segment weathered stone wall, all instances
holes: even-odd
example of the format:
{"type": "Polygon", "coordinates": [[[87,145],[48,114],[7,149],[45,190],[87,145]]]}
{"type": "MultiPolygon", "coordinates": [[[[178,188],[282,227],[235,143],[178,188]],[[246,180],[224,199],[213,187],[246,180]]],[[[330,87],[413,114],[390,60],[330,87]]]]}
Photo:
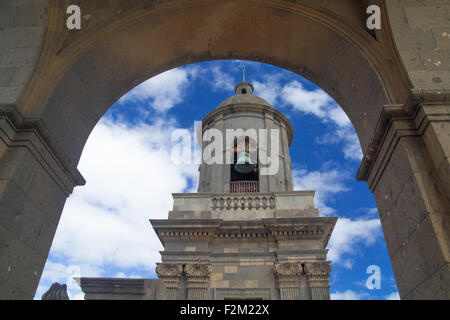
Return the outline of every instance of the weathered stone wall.
{"type": "Polygon", "coordinates": [[[450,74],[450,1],[446,0],[412,0],[410,1],[386,1],[391,26],[396,45],[412,83],[414,88],[426,90],[449,90],[450,74]]]}
{"type": "Polygon", "coordinates": [[[48,0],[22,0],[20,1],[9,0],[0,2],[0,104],[12,104],[16,103],[29,81],[37,64],[41,54],[45,36],[48,8],[48,0]]]}

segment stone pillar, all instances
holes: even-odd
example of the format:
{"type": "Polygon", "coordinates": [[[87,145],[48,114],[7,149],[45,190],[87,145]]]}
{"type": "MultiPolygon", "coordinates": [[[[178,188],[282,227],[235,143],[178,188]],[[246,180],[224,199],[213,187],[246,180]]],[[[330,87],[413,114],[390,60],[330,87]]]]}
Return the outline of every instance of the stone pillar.
{"type": "Polygon", "coordinates": [[[280,291],[280,300],[298,300],[300,292],[300,276],[302,272],[302,267],[300,263],[276,263],[275,266],[275,274],[277,283],[277,287],[280,291]]]}
{"type": "Polygon", "coordinates": [[[51,246],[65,201],[75,186],[84,184],[83,178],[55,141],[43,122],[38,119],[24,119],[13,106],[0,106],[0,299],[33,299],[51,246]]]}
{"type": "Polygon", "coordinates": [[[329,285],[329,277],[332,269],[330,261],[320,261],[316,262],[306,262],[304,266],[307,278],[308,284],[310,288],[312,300],[330,300],[329,285]]]}
{"type": "Polygon", "coordinates": [[[167,290],[168,294],[167,299],[170,300],[178,300],[178,293],[180,286],[183,269],[182,265],[178,264],[162,263],[157,263],[156,272],[158,276],[163,282],[167,290]]]}
{"type": "Polygon", "coordinates": [[[206,300],[210,299],[210,282],[211,266],[204,264],[194,264],[190,265],[186,265],[185,270],[186,281],[187,287],[187,300],[206,300]]]}
{"type": "Polygon", "coordinates": [[[374,140],[364,158],[357,177],[367,182],[375,197],[401,299],[450,299],[450,207],[449,203],[450,187],[450,168],[449,164],[450,148],[449,134],[450,130],[450,94],[446,92],[422,91],[411,91],[410,97],[405,105],[386,106],[378,124],[374,140]]]}

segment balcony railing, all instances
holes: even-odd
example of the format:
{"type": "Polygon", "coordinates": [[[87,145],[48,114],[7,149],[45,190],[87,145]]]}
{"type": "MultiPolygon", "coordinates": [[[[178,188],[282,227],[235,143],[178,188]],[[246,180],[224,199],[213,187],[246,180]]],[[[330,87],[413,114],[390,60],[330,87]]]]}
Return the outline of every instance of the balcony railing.
{"type": "Polygon", "coordinates": [[[230,192],[233,193],[252,193],[259,192],[259,181],[236,181],[230,183],[230,192]]]}

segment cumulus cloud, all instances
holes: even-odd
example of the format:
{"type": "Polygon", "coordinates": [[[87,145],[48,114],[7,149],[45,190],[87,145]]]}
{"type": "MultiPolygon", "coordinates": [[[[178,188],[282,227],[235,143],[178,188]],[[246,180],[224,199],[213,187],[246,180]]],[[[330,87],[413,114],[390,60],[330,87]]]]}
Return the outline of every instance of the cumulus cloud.
{"type": "Polygon", "coordinates": [[[376,241],[382,234],[381,225],[379,219],[360,219],[354,220],[347,218],[339,218],[331,237],[328,246],[329,250],[328,254],[328,258],[336,264],[341,265],[346,268],[351,269],[353,264],[352,257],[357,254],[361,244],[365,246],[369,246],[374,245],[376,241]]]}
{"type": "MultiPolygon", "coordinates": [[[[338,106],[329,95],[320,89],[312,90],[308,90],[299,81],[292,81],[284,86],[281,91],[281,99],[285,105],[290,106],[295,110],[307,114],[312,114],[319,118],[323,121],[334,125],[332,129],[317,139],[316,142],[322,144],[328,143],[331,144],[342,143],[343,147],[342,149],[346,159],[360,161],[362,158],[362,153],[358,137],[348,117],[341,107],[338,106]]],[[[274,87],[278,93],[277,83],[274,87]]]]}
{"type": "MultiPolygon", "coordinates": [[[[119,269],[140,268],[148,271],[147,275],[152,274],[156,262],[160,260],[159,251],[162,247],[148,220],[153,219],[165,219],[172,206],[171,192],[183,192],[196,187],[198,173],[196,165],[175,165],[171,160],[171,147],[170,134],[176,129],[175,123],[160,121],[150,124],[142,124],[132,127],[104,118],[95,128],[88,140],[79,163],[79,168],[87,180],[86,186],[76,188],[73,194],[67,201],[51,249],[51,256],[72,264],[80,266],[82,276],[101,276],[106,266],[119,269]]],[[[42,281],[56,281],[67,276],[64,269],[68,266],[55,263],[49,260],[42,281]]]]}
{"type": "Polygon", "coordinates": [[[342,149],[345,158],[350,160],[361,161],[363,155],[358,137],[353,127],[349,126],[343,128],[338,128],[335,130],[326,133],[316,138],[316,143],[321,144],[333,144],[342,143],[343,147],[342,149]]]}
{"type": "Polygon", "coordinates": [[[345,185],[345,180],[348,179],[348,174],[336,168],[326,169],[320,171],[308,171],[304,169],[295,169],[292,171],[294,188],[296,190],[316,190],[315,199],[315,205],[323,216],[332,215],[336,213],[334,209],[327,205],[327,202],[330,202],[337,193],[348,191],[348,189],[345,185]]]}
{"type": "Polygon", "coordinates": [[[391,293],[384,298],[387,300],[400,300],[399,292],[397,291],[391,293]]]}
{"type": "Polygon", "coordinates": [[[278,103],[279,104],[281,93],[283,89],[281,83],[282,75],[280,72],[275,74],[270,74],[266,75],[262,81],[252,81],[255,91],[255,95],[259,96],[269,102],[272,106],[277,107],[278,103]]]}
{"type": "Polygon", "coordinates": [[[298,81],[294,80],[283,87],[282,94],[282,99],[287,103],[291,105],[295,110],[303,112],[307,114],[312,114],[322,119],[327,120],[331,119],[330,114],[329,115],[330,110],[334,110],[333,101],[324,91],[318,89],[316,90],[308,90],[298,81]]]}
{"type": "Polygon", "coordinates": [[[209,83],[213,89],[218,90],[234,92],[234,88],[236,84],[233,76],[226,72],[221,69],[220,65],[216,65],[207,69],[203,69],[202,75],[208,75],[209,83]]]}
{"type": "Polygon", "coordinates": [[[331,301],[332,300],[360,300],[368,296],[368,294],[364,293],[358,293],[354,291],[350,290],[347,290],[343,292],[335,292],[330,294],[331,301]]]}
{"type": "Polygon", "coordinates": [[[153,109],[159,112],[164,112],[172,108],[176,105],[182,102],[190,81],[197,76],[198,69],[193,67],[187,68],[176,68],[160,74],[145,81],[124,95],[119,101],[120,104],[128,101],[137,102],[144,102],[153,109]]]}
{"type": "Polygon", "coordinates": [[[70,300],[80,300],[84,299],[84,294],[74,278],[78,277],[82,274],[80,272],[82,268],[85,276],[97,276],[101,274],[101,271],[89,265],[84,265],[81,267],[78,265],[68,265],[58,262],[54,262],[49,259],[46,263],[35,295],[35,299],[41,299],[42,295],[50,288],[53,283],[57,282],[61,284],[66,284],[67,288],[67,293],[70,300]]]}
{"type": "MultiPolygon", "coordinates": [[[[328,257],[334,263],[342,266],[351,270],[353,261],[351,257],[358,253],[359,245],[372,246],[381,234],[381,225],[378,218],[373,218],[352,220],[348,218],[340,217],[337,222],[328,245],[329,250],[328,257]]],[[[330,168],[324,167],[323,171],[308,171],[304,169],[293,169],[293,182],[295,190],[315,190],[315,204],[322,216],[338,215],[336,210],[329,205],[338,193],[349,191],[344,182],[348,179],[349,175],[345,172],[336,168],[330,168]]],[[[367,213],[371,214],[374,208],[369,208],[367,213]]]]}

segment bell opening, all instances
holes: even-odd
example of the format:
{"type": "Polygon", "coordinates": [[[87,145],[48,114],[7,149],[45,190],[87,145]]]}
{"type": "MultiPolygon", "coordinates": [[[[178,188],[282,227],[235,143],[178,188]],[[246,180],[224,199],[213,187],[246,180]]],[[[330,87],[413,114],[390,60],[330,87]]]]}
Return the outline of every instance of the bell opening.
{"type": "Polygon", "coordinates": [[[259,181],[259,175],[257,153],[257,149],[256,145],[251,144],[247,136],[245,139],[245,147],[238,148],[237,139],[235,139],[234,150],[234,158],[233,165],[231,165],[230,180],[231,184],[238,182],[255,182],[255,183],[259,181]]]}

